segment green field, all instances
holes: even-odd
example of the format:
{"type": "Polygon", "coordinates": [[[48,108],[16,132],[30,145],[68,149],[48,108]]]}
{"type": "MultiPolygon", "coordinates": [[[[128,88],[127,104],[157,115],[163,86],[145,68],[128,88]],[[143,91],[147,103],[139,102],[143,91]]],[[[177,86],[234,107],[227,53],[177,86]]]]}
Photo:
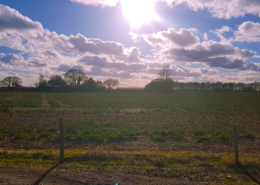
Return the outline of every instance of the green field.
{"type": "Polygon", "coordinates": [[[42,106],[42,93],[8,93],[0,92],[0,107],[38,107],[42,106]]]}
{"type": "Polygon", "coordinates": [[[162,178],[185,180],[188,176],[198,182],[214,182],[228,184],[244,184],[248,182],[254,184],[254,180],[246,178],[245,174],[235,167],[233,151],[233,135],[232,128],[234,124],[238,125],[241,168],[250,171],[260,169],[260,148],[259,144],[260,132],[260,93],[230,92],[177,92],[172,94],[162,93],[0,93],[0,100],[0,154],[0,165],[4,166],[8,165],[28,167],[34,165],[38,166],[55,163],[58,159],[59,135],[58,119],[63,118],[64,122],[66,149],[66,169],[75,169],[88,170],[88,165],[94,168],[101,168],[111,174],[117,169],[126,170],[126,173],[141,174],[147,177],[154,173],[162,178]],[[205,168],[212,175],[206,180],[205,168]],[[27,151],[20,152],[21,147],[27,151]],[[172,172],[177,168],[179,172],[172,172]],[[220,178],[215,178],[214,174],[220,178]]]}

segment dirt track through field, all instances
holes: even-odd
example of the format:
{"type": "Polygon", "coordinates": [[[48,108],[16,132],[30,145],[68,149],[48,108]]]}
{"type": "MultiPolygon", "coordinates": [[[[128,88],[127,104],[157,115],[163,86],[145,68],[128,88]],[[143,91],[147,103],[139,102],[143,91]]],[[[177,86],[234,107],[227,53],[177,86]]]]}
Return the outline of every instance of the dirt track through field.
{"type": "Polygon", "coordinates": [[[46,94],[43,94],[43,107],[46,108],[50,108],[51,107],[48,103],[48,102],[46,94]]]}

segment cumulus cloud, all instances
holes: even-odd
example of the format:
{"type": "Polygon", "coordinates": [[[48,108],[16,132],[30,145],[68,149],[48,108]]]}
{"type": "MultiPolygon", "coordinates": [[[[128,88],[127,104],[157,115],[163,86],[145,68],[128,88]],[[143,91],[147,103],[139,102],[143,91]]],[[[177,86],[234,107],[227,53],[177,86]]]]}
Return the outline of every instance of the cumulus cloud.
{"type": "Polygon", "coordinates": [[[143,39],[144,40],[149,44],[153,46],[158,45],[156,46],[168,45],[170,44],[175,46],[182,47],[190,46],[200,42],[200,41],[199,37],[194,35],[192,32],[197,31],[197,30],[193,28],[191,29],[185,29],[183,28],[178,31],[173,28],[169,28],[167,31],[163,31],[151,34],[147,34],[139,35],[134,33],[130,33],[132,37],[132,39],[137,40],[143,39]]]}
{"type": "MultiPolygon", "coordinates": [[[[194,35],[190,30],[185,29],[181,29],[179,32],[174,30],[172,27],[168,31],[164,31],[156,33],[144,35],[132,34],[132,38],[136,40],[142,39],[152,46],[153,48],[157,48],[152,50],[157,58],[163,60],[167,60],[173,62],[181,62],[190,63],[199,62],[205,64],[209,67],[213,67],[227,69],[239,70],[243,70],[260,71],[260,66],[248,60],[248,58],[257,57],[257,53],[246,49],[239,49],[238,47],[234,47],[231,43],[227,42],[223,42],[224,39],[220,42],[213,41],[211,40],[200,43],[199,38],[194,35]],[[183,37],[184,34],[187,37],[183,37]]],[[[213,32],[219,35],[222,39],[222,33],[233,31],[230,27],[224,26],[220,29],[213,32]]]]}
{"type": "Polygon", "coordinates": [[[187,49],[181,49],[175,48],[163,51],[169,59],[173,59],[177,61],[188,62],[199,62],[207,64],[210,67],[218,67],[226,69],[249,70],[256,71],[260,71],[260,66],[246,59],[252,57],[256,56],[256,52],[250,51],[246,49],[242,50],[229,44],[225,44],[219,43],[212,41],[205,42],[198,44],[191,48],[187,49]]]}
{"type": "MultiPolygon", "coordinates": [[[[17,11],[6,6],[0,5],[0,46],[4,46],[21,51],[21,54],[8,54],[0,53],[0,69],[11,69],[29,71],[33,72],[32,76],[21,73],[13,74],[24,78],[32,77],[33,81],[27,79],[26,84],[30,82],[32,85],[37,79],[35,73],[43,73],[47,78],[54,74],[62,75],[70,69],[75,68],[83,70],[89,76],[95,76],[100,79],[104,79],[108,77],[113,77],[124,80],[123,84],[130,81],[126,79],[140,79],[141,84],[157,77],[159,70],[163,67],[165,62],[171,62],[174,80],[189,81],[201,81],[221,78],[216,69],[209,69],[209,67],[256,72],[260,71],[258,66],[247,59],[251,57],[256,57],[256,52],[251,51],[246,49],[242,50],[233,46],[229,43],[208,41],[207,35],[204,35],[204,42],[201,43],[195,28],[175,30],[174,28],[151,34],[140,34],[130,33],[134,41],[142,40],[148,43],[152,49],[152,55],[148,56],[143,56],[137,47],[130,47],[126,48],[123,44],[112,41],[105,41],[94,38],[88,38],[81,34],[67,36],[62,34],[58,34],[42,28],[41,24],[30,19],[22,15],[17,11]],[[203,68],[195,68],[177,65],[177,62],[185,62],[185,64],[189,64],[198,62],[203,64],[203,68]]],[[[115,5],[117,1],[109,1],[73,0],[75,1],[95,5],[115,5]]],[[[258,35],[245,35],[243,30],[250,29],[248,26],[241,26],[240,35],[249,37],[258,37],[258,35]]],[[[215,32],[221,35],[230,30],[226,26],[215,32]]],[[[8,73],[0,72],[0,78],[8,73]]],[[[230,77],[226,76],[222,79],[227,79],[230,77]]]]}
{"type": "Polygon", "coordinates": [[[260,42],[260,23],[256,23],[249,21],[242,23],[238,28],[238,29],[235,33],[236,36],[234,40],[232,41],[243,42],[260,42]]]}
{"type": "Polygon", "coordinates": [[[193,10],[197,11],[201,9],[205,9],[211,12],[211,13],[214,17],[228,19],[235,17],[245,16],[247,14],[252,14],[260,16],[260,1],[258,0],[163,0],[170,6],[172,6],[180,4],[184,4],[186,5],[193,10]]]}
{"type": "Polygon", "coordinates": [[[38,22],[34,22],[30,19],[29,18],[22,15],[17,11],[7,6],[4,6],[0,4],[0,31],[13,30],[27,31],[30,30],[37,30],[42,29],[42,25],[38,22]]]}
{"type": "Polygon", "coordinates": [[[8,54],[6,55],[5,55],[0,58],[0,62],[3,63],[8,64],[12,64],[16,61],[20,59],[19,58],[16,54],[8,54]]]}

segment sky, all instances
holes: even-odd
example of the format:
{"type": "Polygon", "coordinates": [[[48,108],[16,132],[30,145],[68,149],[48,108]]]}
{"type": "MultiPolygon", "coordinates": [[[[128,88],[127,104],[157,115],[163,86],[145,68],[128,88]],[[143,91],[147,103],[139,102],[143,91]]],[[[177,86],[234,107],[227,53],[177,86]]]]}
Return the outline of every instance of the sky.
{"type": "Polygon", "coordinates": [[[80,69],[89,77],[103,81],[109,78],[118,79],[121,87],[143,87],[152,80],[158,77],[159,71],[167,66],[171,68],[173,80],[181,82],[241,82],[248,83],[260,81],[260,0],[254,0],[54,0],[28,0],[24,1],[18,0],[0,0],[0,80],[8,76],[19,76],[23,81],[23,85],[32,86],[37,80],[41,72],[47,80],[53,75],[64,75],[70,68],[80,69]]]}

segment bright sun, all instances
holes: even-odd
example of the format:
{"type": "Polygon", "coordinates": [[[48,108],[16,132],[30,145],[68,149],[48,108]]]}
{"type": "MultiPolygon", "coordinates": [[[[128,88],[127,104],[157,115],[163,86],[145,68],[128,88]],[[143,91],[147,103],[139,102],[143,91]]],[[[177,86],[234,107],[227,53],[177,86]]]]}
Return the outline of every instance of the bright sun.
{"type": "Polygon", "coordinates": [[[159,16],[156,14],[155,9],[155,1],[157,0],[122,0],[122,2],[123,12],[125,17],[128,21],[130,24],[132,28],[137,28],[145,24],[149,24],[152,20],[159,20],[159,16]]]}

